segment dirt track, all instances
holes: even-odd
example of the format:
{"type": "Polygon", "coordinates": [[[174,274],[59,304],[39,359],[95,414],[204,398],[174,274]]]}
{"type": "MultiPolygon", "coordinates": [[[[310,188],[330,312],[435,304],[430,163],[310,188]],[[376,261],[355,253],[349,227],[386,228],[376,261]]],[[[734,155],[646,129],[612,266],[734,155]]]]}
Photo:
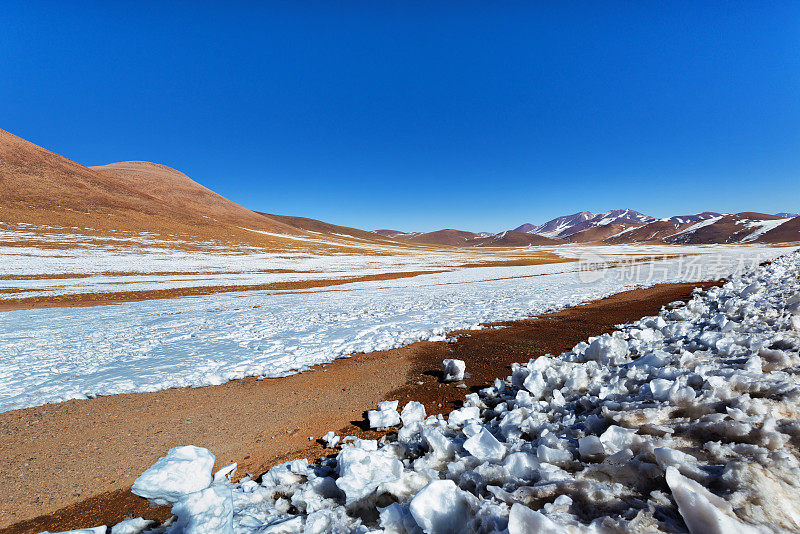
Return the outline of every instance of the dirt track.
{"type": "Polygon", "coordinates": [[[689,298],[694,285],[709,287],[715,283],[702,284],[669,284],[621,293],[592,303],[529,320],[497,324],[508,328],[473,331],[455,343],[425,342],[390,351],[365,354],[335,361],[323,369],[283,378],[264,380],[246,379],[215,386],[103,397],[0,413],[0,452],[5,461],[0,466],[0,533],[27,533],[115,523],[129,515],[164,519],[170,515],[167,507],[152,509],[142,500],[128,492],[133,479],[174,445],[192,444],[207,447],[216,454],[218,467],[232,461],[239,462],[239,474],[259,474],[277,462],[299,457],[317,457],[327,452],[308,436],[319,437],[332,428],[341,434],[378,435],[362,428],[364,410],[385,399],[421,400],[429,413],[446,413],[457,407],[467,390],[439,383],[438,370],[443,357],[463,358],[472,377],[465,382],[473,390],[507,374],[510,364],[548,353],[559,354],[588,337],[613,330],[615,325],[657,313],[663,304],[689,298]]]}

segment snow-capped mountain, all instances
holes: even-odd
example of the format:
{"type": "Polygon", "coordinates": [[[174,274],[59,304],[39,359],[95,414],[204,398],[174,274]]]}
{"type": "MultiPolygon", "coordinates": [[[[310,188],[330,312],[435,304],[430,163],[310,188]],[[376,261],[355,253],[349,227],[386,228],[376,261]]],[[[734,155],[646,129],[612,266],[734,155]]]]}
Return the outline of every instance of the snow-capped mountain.
{"type": "Polygon", "coordinates": [[[586,211],[556,218],[538,226],[527,223],[514,230],[522,232],[532,233],[551,238],[564,238],[581,231],[600,226],[615,224],[641,224],[653,221],[656,219],[631,209],[620,209],[598,214],[586,211]]]}
{"type": "Polygon", "coordinates": [[[800,213],[799,213],[780,212],[775,214],[776,216],[784,218],[792,218],[800,216],[800,213]]]}

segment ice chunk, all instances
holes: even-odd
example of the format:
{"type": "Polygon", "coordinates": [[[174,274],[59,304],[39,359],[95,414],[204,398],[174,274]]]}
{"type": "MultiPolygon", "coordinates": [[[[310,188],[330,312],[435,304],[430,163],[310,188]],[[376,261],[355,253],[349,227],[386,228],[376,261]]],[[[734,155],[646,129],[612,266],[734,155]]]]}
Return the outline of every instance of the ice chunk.
{"type": "Polygon", "coordinates": [[[341,442],[341,437],[336,435],[334,431],[329,431],[321,438],[324,443],[326,448],[335,448],[341,442]]]}
{"type": "Polygon", "coordinates": [[[454,455],[455,448],[453,444],[440,430],[433,428],[426,428],[422,430],[421,434],[424,440],[435,457],[439,459],[445,459],[450,458],[454,455]]]}
{"type": "Polygon", "coordinates": [[[401,421],[400,415],[395,410],[389,411],[370,410],[368,413],[368,419],[370,428],[387,428],[398,425],[401,421]]]}
{"type": "Polygon", "coordinates": [[[675,467],[668,467],[666,471],[666,479],[680,512],[691,534],[727,534],[731,533],[750,534],[756,534],[766,532],[742,522],[735,517],[732,507],[728,502],[712,493],[698,483],[681,475],[675,467]]]}
{"type": "Polygon", "coordinates": [[[400,414],[397,411],[398,401],[387,401],[379,402],[377,406],[378,410],[369,410],[367,414],[370,428],[388,428],[400,424],[401,420],[400,414]]]}
{"type": "Polygon", "coordinates": [[[562,527],[556,524],[546,516],[523,505],[518,503],[513,503],[509,516],[508,528],[509,534],[529,534],[533,533],[542,534],[563,534],[568,531],[562,527]]]}
{"type": "Polygon", "coordinates": [[[472,515],[471,509],[463,491],[459,489],[452,480],[437,480],[429,483],[413,498],[410,504],[411,514],[416,522],[426,534],[457,534],[467,531],[466,527],[472,515]]]}
{"type": "Polygon", "coordinates": [[[223,467],[218,470],[213,476],[212,483],[217,484],[225,481],[230,479],[236,471],[238,464],[234,462],[223,467]]]}
{"type": "Polygon", "coordinates": [[[377,403],[377,409],[380,411],[389,411],[394,410],[396,411],[399,405],[399,400],[392,400],[390,401],[383,401],[377,403]]]}
{"type": "Polygon", "coordinates": [[[295,484],[301,481],[303,476],[307,476],[309,469],[307,459],[299,459],[285,462],[272,467],[269,471],[262,476],[261,485],[267,487],[274,487],[295,484]]]}
{"type": "Polygon", "coordinates": [[[537,400],[541,398],[546,387],[546,383],[540,370],[533,370],[526,378],[523,383],[524,387],[530,392],[533,398],[537,400]]]}
{"type": "Polygon", "coordinates": [[[415,422],[419,422],[424,420],[426,416],[426,411],[424,406],[422,403],[415,401],[411,401],[406,404],[401,413],[400,417],[404,426],[409,425],[415,422]]]}
{"type": "Polygon", "coordinates": [[[590,458],[604,453],[605,451],[603,444],[600,439],[596,436],[591,435],[578,440],[578,451],[582,458],[590,458]]]}
{"type": "Polygon", "coordinates": [[[659,378],[655,378],[649,382],[650,391],[655,399],[661,401],[665,401],[669,399],[670,389],[673,385],[673,381],[668,380],[659,378]]]}
{"type": "Polygon", "coordinates": [[[537,457],[539,461],[556,465],[563,465],[571,462],[573,458],[571,453],[569,451],[565,450],[547,447],[546,445],[540,444],[537,449],[537,457]]]}
{"type": "Polygon", "coordinates": [[[464,361],[456,359],[443,359],[442,366],[443,380],[446,382],[463,380],[465,368],[466,366],[464,361]]]}
{"type": "Polygon", "coordinates": [[[407,504],[392,503],[391,505],[380,509],[380,524],[386,534],[412,534],[418,531],[418,527],[409,509],[407,504]]]}
{"type": "Polygon", "coordinates": [[[588,360],[595,360],[604,363],[622,363],[622,359],[627,355],[628,349],[628,345],[626,341],[617,337],[607,334],[603,334],[592,342],[586,350],[585,355],[588,360]]]}
{"type": "Polygon", "coordinates": [[[508,455],[502,463],[510,476],[521,479],[530,479],[539,466],[539,461],[535,455],[525,452],[515,452],[508,455]]]}
{"type": "Polygon", "coordinates": [[[480,408],[473,406],[466,406],[453,411],[448,415],[448,425],[454,428],[461,426],[468,421],[475,420],[480,418],[480,408]]]}
{"type": "Polygon", "coordinates": [[[740,297],[745,298],[757,294],[761,289],[761,285],[757,282],[753,282],[740,292],[740,297]]]}
{"type": "Polygon", "coordinates": [[[612,425],[602,433],[599,439],[602,443],[607,454],[613,454],[630,447],[636,440],[636,430],[624,428],[616,425],[612,425]]]}
{"type": "Polygon", "coordinates": [[[175,503],[185,495],[205,489],[212,483],[211,472],[216,458],[208,449],[192,446],[183,446],[170,449],[165,457],[160,458],[156,463],[138,477],[133,483],[132,492],[158,505],[165,505],[175,503]]]}
{"type": "Polygon", "coordinates": [[[505,446],[501,443],[487,430],[484,427],[480,432],[467,439],[463,446],[471,455],[482,461],[499,462],[505,456],[506,450],[505,446]]]}
{"type": "Polygon", "coordinates": [[[146,520],[141,517],[128,519],[119,523],[111,528],[111,534],[139,534],[155,524],[156,522],[152,520],[146,520]]]}
{"type": "Polygon", "coordinates": [[[177,516],[176,529],[183,534],[233,534],[233,504],[231,488],[225,485],[216,485],[185,496],[173,506],[172,513],[177,516]]]}
{"type": "Polygon", "coordinates": [[[383,451],[369,451],[354,447],[345,447],[337,456],[337,460],[339,477],[336,481],[336,485],[345,493],[347,504],[355,502],[371,494],[380,483],[396,480],[403,474],[403,464],[396,458],[383,451]]]}
{"type": "Polygon", "coordinates": [[[370,440],[357,438],[353,436],[348,436],[343,439],[341,443],[345,444],[349,444],[354,447],[369,451],[378,451],[378,444],[377,440],[370,440]]]}

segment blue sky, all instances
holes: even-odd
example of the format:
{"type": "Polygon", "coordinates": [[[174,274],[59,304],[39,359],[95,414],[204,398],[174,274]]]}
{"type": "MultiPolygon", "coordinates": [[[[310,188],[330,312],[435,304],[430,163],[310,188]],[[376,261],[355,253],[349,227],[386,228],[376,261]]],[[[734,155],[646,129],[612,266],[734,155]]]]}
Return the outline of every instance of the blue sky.
{"type": "Polygon", "coordinates": [[[496,231],[581,210],[635,209],[657,216],[704,211],[800,211],[800,2],[184,2],[5,2],[0,9],[0,127],[87,165],[134,159],[167,163],[227,197],[256,210],[311,217],[356,227],[431,230],[444,227],[496,231]]]}

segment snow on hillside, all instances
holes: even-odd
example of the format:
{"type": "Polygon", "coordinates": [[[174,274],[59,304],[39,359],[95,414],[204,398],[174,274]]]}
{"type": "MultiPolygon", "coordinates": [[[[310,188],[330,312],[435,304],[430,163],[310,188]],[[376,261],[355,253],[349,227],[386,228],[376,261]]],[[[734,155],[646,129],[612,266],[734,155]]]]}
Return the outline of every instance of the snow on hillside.
{"type": "Polygon", "coordinates": [[[316,462],[297,460],[275,466],[258,481],[246,477],[234,484],[225,477],[231,465],[212,478],[213,457],[206,449],[177,447],[138,479],[133,491],[158,502],[171,502],[178,521],[157,532],[176,533],[336,532],[437,533],[464,532],[530,533],[690,532],[694,534],[790,532],[800,531],[800,407],[800,379],[800,254],[795,253],[731,279],[724,287],[697,293],[688,304],[673,304],[656,316],[644,318],[612,334],[589,339],[560,356],[546,356],[513,366],[509,377],[466,397],[465,405],[447,416],[426,416],[412,400],[397,414],[397,401],[378,407],[400,427],[380,442],[345,439],[337,456],[316,462]]]}
{"type": "Polygon", "coordinates": [[[582,262],[519,267],[482,267],[395,280],[338,285],[336,291],[253,291],[85,308],[62,308],[15,311],[0,314],[0,407],[2,411],[91,396],[160,390],[174,387],[210,385],[248,376],[283,376],[354,353],[389,349],[428,339],[438,339],[451,330],[476,328],[482,322],[518,319],[600,298],[629,288],[662,282],[703,280],[720,277],[736,269],[783,253],[780,248],[707,246],[701,247],[575,247],[561,251],[581,256],[582,262]],[[651,254],[697,254],[650,261],[637,259],[651,254]],[[625,264],[615,267],[606,263],[624,260],[625,264]]]}
{"type": "Polygon", "coordinates": [[[703,212],[701,213],[692,215],[674,216],[662,219],[660,219],[661,221],[672,222],[680,223],[680,224],[692,222],[696,222],[724,215],[725,214],[713,212],[703,212]]]}
{"type": "Polygon", "coordinates": [[[722,215],[704,219],[670,236],[670,241],[677,243],[680,243],[688,241],[692,234],[699,229],[714,224],[723,218],[723,215],[722,215]]]}
{"type": "Polygon", "coordinates": [[[754,241],[767,232],[781,225],[790,219],[784,217],[783,219],[771,220],[765,220],[745,221],[741,222],[749,229],[753,229],[752,233],[748,234],[739,241],[742,243],[748,243],[754,241]]]}
{"type": "Polygon", "coordinates": [[[527,224],[520,226],[516,230],[539,235],[550,238],[564,238],[580,231],[595,227],[613,224],[634,223],[647,223],[655,220],[654,218],[630,209],[620,209],[598,214],[590,212],[580,212],[572,215],[559,217],[538,226],[527,224]]]}

